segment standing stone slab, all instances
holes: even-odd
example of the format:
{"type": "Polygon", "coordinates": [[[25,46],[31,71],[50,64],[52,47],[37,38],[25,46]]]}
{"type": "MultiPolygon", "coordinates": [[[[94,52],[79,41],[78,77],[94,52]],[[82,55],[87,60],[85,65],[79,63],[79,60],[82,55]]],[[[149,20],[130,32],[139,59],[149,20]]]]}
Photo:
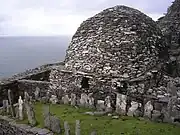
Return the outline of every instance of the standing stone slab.
{"type": "Polygon", "coordinates": [[[28,121],[31,126],[35,126],[37,123],[35,116],[34,108],[33,107],[32,103],[27,103],[25,102],[26,111],[27,113],[28,121]]]}
{"type": "Polygon", "coordinates": [[[107,96],[105,99],[105,112],[110,113],[112,112],[111,100],[110,96],[107,96]]]}
{"type": "Polygon", "coordinates": [[[64,95],[66,96],[62,97],[62,100],[63,104],[69,104],[70,100],[68,95],[64,95]]]}
{"type": "Polygon", "coordinates": [[[135,111],[138,109],[139,105],[139,103],[132,101],[131,104],[131,106],[128,111],[127,115],[130,116],[134,116],[135,111]]]}
{"type": "Polygon", "coordinates": [[[116,113],[124,115],[126,114],[126,109],[127,101],[126,103],[127,99],[127,96],[122,94],[117,94],[116,103],[116,113]]]}
{"type": "Polygon", "coordinates": [[[56,95],[52,95],[50,99],[50,102],[53,104],[57,104],[58,100],[57,96],[56,95]]]}
{"type": "Polygon", "coordinates": [[[163,119],[161,112],[157,110],[153,110],[152,113],[152,120],[154,121],[158,121],[163,122],[163,121],[162,117],[163,119]]]}
{"type": "Polygon", "coordinates": [[[44,127],[50,130],[51,130],[51,115],[49,114],[47,115],[45,115],[44,118],[44,127]]]}
{"type": "Polygon", "coordinates": [[[89,93],[88,96],[88,107],[90,108],[94,108],[95,106],[94,105],[95,101],[92,95],[93,95],[93,93],[89,93]]]}
{"type": "Polygon", "coordinates": [[[64,135],[70,135],[70,127],[67,121],[65,121],[64,124],[64,128],[65,132],[64,135]]]}
{"type": "Polygon", "coordinates": [[[9,112],[9,104],[8,100],[3,100],[3,111],[5,115],[6,113],[6,116],[9,112]]]}
{"type": "Polygon", "coordinates": [[[177,107],[177,103],[178,101],[177,96],[174,96],[170,97],[167,105],[167,109],[163,109],[163,112],[165,117],[164,118],[164,122],[168,122],[173,123],[175,119],[180,119],[180,112],[177,107]]]}
{"type": "Polygon", "coordinates": [[[19,108],[18,109],[19,113],[18,111],[19,117],[20,118],[18,119],[23,120],[24,116],[23,115],[23,105],[24,103],[21,96],[19,96],[18,103],[19,108]]]}
{"type": "Polygon", "coordinates": [[[57,134],[61,133],[61,130],[60,121],[57,117],[49,115],[45,117],[47,118],[44,119],[44,127],[50,130],[55,133],[59,133],[57,134]]]}
{"type": "Polygon", "coordinates": [[[11,95],[11,90],[8,90],[8,99],[10,104],[10,108],[12,117],[15,117],[14,107],[13,107],[11,95]]]}
{"type": "Polygon", "coordinates": [[[29,97],[28,93],[26,91],[25,94],[25,103],[24,101],[25,106],[28,119],[28,121],[31,126],[35,126],[37,123],[35,116],[34,108],[30,98],[29,97]]]}
{"type": "Polygon", "coordinates": [[[31,98],[27,92],[25,90],[24,95],[24,100],[29,101],[31,100],[31,98]]]}
{"type": "Polygon", "coordinates": [[[105,102],[102,100],[97,100],[96,110],[97,109],[99,111],[104,111],[106,107],[105,106],[105,102]]]}
{"type": "Polygon", "coordinates": [[[71,105],[74,106],[76,105],[76,95],[72,93],[71,94],[71,105]]]}
{"type": "Polygon", "coordinates": [[[80,126],[80,120],[76,120],[75,135],[80,135],[81,134],[80,131],[81,131],[80,126]]]}
{"type": "Polygon", "coordinates": [[[51,128],[50,128],[53,132],[57,133],[61,133],[61,129],[59,117],[58,119],[56,116],[52,116],[50,117],[51,123],[51,128]]]}
{"type": "Polygon", "coordinates": [[[84,107],[88,107],[88,98],[87,94],[83,93],[82,92],[80,102],[80,106],[84,107]]]}
{"type": "Polygon", "coordinates": [[[35,99],[37,102],[39,100],[40,96],[40,88],[38,87],[36,87],[36,89],[34,93],[35,99]]]}
{"type": "Polygon", "coordinates": [[[169,83],[168,81],[167,88],[167,92],[171,94],[173,96],[177,96],[177,88],[173,82],[171,80],[169,83]]]}
{"type": "Polygon", "coordinates": [[[44,105],[42,109],[43,109],[43,114],[44,118],[48,116],[49,114],[50,116],[50,106],[48,105],[44,105]]]}
{"type": "Polygon", "coordinates": [[[19,107],[17,105],[15,108],[15,116],[17,120],[19,117],[19,107]]]}
{"type": "Polygon", "coordinates": [[[153,106],[152,104],[151,101],[149,101],[145,104],[144,109],[144,116],[150,118],[152,117],[151,114],[152,116],[153,106]]]}

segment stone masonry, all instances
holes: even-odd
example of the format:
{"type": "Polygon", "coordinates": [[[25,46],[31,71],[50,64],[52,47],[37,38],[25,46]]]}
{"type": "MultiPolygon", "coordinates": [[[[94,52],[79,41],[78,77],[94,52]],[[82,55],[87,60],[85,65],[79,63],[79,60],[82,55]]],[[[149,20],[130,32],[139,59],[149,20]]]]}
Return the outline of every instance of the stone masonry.
{"type": "Polygon", "coordinates": [[[46,129],[36,128],[38,127],[33,127],[23,124],[17,124],[14,120],[9,118],[5,116],[0,116],[0,135],[52,135],[54,134],[50,131],[46,129]]]}
{"type": "Polygon", "coordinates": [[[173,123],[180,119],[180,96],[178,93],[179,81],[164,74],[164,65],[169,59],[167,45],[164,39],[161,31],[155,22],[149,17],[137,10],[124,6],[116,6],[111,8],[106,9],[83,22],[77,30],[73,37],[71,42],[67,50],[64,69],[57,67],[51,70],[50,77],[50,90],[57,96],[59,100],[64,99],[65,96],[71,97],[71,94],[75,94],[77,98],[77,105],[85,106],[87,107],[92,106],[91,100],[89,100],[88,95],[90,95],[93,100],[93,106],[102,111],[109,110],[106,108],[112,108],[112,110],[121,115],[138,116],[136,117],[143,116],[156,121],[170,122],[173,123]],[[107,106],[106,99],[108,99],[108,104],[107,106]]]}

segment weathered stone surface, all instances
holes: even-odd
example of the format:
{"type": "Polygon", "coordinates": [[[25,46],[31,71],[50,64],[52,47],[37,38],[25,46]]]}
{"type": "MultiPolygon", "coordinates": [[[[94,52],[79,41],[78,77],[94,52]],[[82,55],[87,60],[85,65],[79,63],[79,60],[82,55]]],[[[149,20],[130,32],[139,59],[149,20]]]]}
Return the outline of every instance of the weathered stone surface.
{"type": "Polygon", "coordinates": [[[40,91],[39,87],[36,87],[34,94],[35,98],[35,100],[39,100],[40,95],[40,91]]]}
{"type": "Polygon", "coordinates": [[[11,115],[13,117],[15,117],[14,107],[12,102],[12,98],[11,91],[9,88],[8,93],[8,100],[10,105],[11,115]]]}
{"type": "Polygon", "coordinates": [[[64,95],[66,96],[62,97],[62,102],[65,104],[69,104],[70,100],[68,95],[64,95]]]}
{"type": "MultiPolygon", "coordinates": [[[[116,6],[111,8],[106,9],[92,17],[82,23],[73,37],[71,42],[67,50],[65,61],[65,66],[55,67],[51,70],[50,76],[44,77],[51,83],[42,81],[39,76],[40,81],[28,80],[25,78],[14,81],[16,89],[25,90],[29,92],[31,97],[36,98],[35,93],[37,86],[40,90],[40,98],[45,97],[49,91],[49,99],[52,94],[57,95],[56,99],[55,99],[51,99],[55,104],[57,99],[61,99],[71,95],[71,99],[67,98],[62,102],[73,105],[75,100],[74,96],[76,94],[77,104],[86,107],[91,107],[96,106],[99,111],[109,112],[113,110],[120,114],[134,116],[145,116],[155,120],[162,116],[158,112],[162,113],[164,117],[163,121],[169,120],[170,122],[177,121],[179,116],[180,104],[180,78],[172,78],[164,73],[165,65],[168,56],[166,43],[160,30],[152,19],[139,11],[125,6],[116,6]],[[137,106],[138,102],[142,106],[137,106]]],[[[174,57],[174,50],[179,51],[178,46],[179,41],[177,29],[175,33],[171,31],[172,39],[170,43],[174,47],[170,47],[170,57],[167,66],[170,66],[169,71],[171,68],[173,63],[177,64],[180,59],[178,55],[174,57]]],[[[174,8],[172,5],[171,11],[165,16],[173,17],[172,9],[174,8]]],[[[179,68],[169,74],[177,76],[173,73],[178,73],[179,68]]],[[[3,85],[2,89],[3,93],[2,95],[7,98],[3,85]]],[[[175,1],[177,10],[178,5],[177,0],[175,1]]]]}
{"type": "Polygon", "coordinates": [[[97,103],[96,107],[98,111],[104,111],[105,109],[106,108],[103,100],[98,100],[97,103]]]}
{"type": "Polygon", "coordinates": [[[112,74],[120,74],[124,78],[132,78],[136,77],[140,74],[156,64],[158,60],[158,56],[163,52],[159,51],[166,45],[162,43],[162,36],[161,32],[158,28],[153,20],[144,14],[137,10],[124,6],[117,6],[110,8],[106,9],[92,17],[82,23],[78,29],[73,37],[67,52],[65,60],[65,68],[72,71],[77,70],[83,72],[101,74],[109,75],[112,74]],[[139,67],[138,71],[136,66],[139,67]],[[136,59],[142,59],[139,61],[136,59]],[[131,63],[134,62],[134,64],[131,63]]]}
{"type": "Polygon", "coordinates": [[[93,97],[93,93],[89,93],[88,96],[88,107],[90,108],[94,108],[95,106],[95,102],[93,97]]]}
{"type": "MultiPolygon", "coordinates": [[[[64,95],[74,93],[77,97],[77,105],[87,106],[94,102],[96,109],[109,112],[112,110],[124,115],[128,113],[129,108],[131,108],[131,101],[137,102],[142,104],[144,99],[157,100],[168,95],[168,93],[162,89],[160,89],[160,86],[166,87],[168,81],[169,77],[166,78],[162,73],[162,68],[163,60],[166,60],[165,55],[167,50],[165,42],[161,31],[153,20],[139,11],[125,6],[117,6],[106,9],[83,22],[77,30],[71,41],[66,53],[64,70],[57,67],[52,70],[50,76],[51,90],[58,90],[64,95]],[[118,93],[123,96],[116,98],[116,93],[118,93]],[[91,100],[89,94],[93,95],[93,100],[91,100]]],[[[144,105],[135,109],[133,115],[135,116],[139,116],[143,115],[144,105]]]]}
{"type": "Polygon", "coordinates": [[[38,127],[32,127],[28,125],[24,124],[17,124],[14,120],[4,116],[0,116],[0,135],[52,135],[54,134],[50,131],[46,129],[36,128],[38,127]]]}
{"type": "Polygon", "coordinates": [[[112,112],[111,99],[110,95],[109,97],[108,95],[105,99],[105,112],[109,113],[112,112]]]}
{"type": "Polygon", "coordinates": [[[77,102],[76,99],[76,95],[72,93],[71,96],[71,105],[74,106],[75,106],[77,102]]]}
{"type": "Polygon", "coordinates": [[[27,115],[28,121],[31,126],[35,126],[37,123],[34,110],[34,107],[32,103],[28,98],[27,92],[25,95],[26,95],[25,98],[24,107],[25,105],[27,115]]]}
{"type": "Polygon", "coordinates": [[[67,121],[65,121],[64,124],[64,131],[65,129],[64,135],[70,135],[70,127],[67,121]]]}
{"type": "Polygon", "coordinates": [[[50,99],[50,101],[52,104],[56,104],[58,101],[58,99],[56,95],[52,95],[50,99]]]}
{"type": "Polygon", "coordinates": [[[174,0],[173,4],[169,7],[166,14],[162,17],[158,19],[158,23],[160,27],[166,38],[166,42],[168,43],[169,55],[170,55],[169,60],[167,64],[167,73],[170,74],[175,77],[180,76],[180,45],[179,47],[180,43],[180,18],[179,14],[180,10],[180,1],[178,0],[174,0]]]}
{"type": "Polygon", "coordinates": [[[124,115],[126,114],[126,103],[127,105],[126,99],[127,101],[127,96],[126,95],[118,94],[117,93],[116,104],[116,113],[124,115]]]}
{"type": "Polygon", "coordinates": [[[59,118],[55,117],[56,116],[51,116],[51,131],[52,131],[56,133],[61,133],[61,129],[60,122],[59,118]]]}
{"type": "Polygon", "coordinates": [[[153,110],[153,106],[151,102],[152,101],[148,101],[145,105],[144,110],[144,116],[149,118],[153,117],[151,115],[153,110]]]}
{"type": "Polygon", "coordinates": [[[3,100],[3,113],[7,115],[8,115],[9,111],[9,104],[8,100],[3,100]]]}
{"type": "Polygon", "coordinates": [[[128,111],[127,115],[130,116],[134,116],[134,114],[138,108],[139,107],[139,103],[132,101],[131,104],[131,106],[128,111]]]}
{"type": "Polygon", "coordinates": [[[48,105],[44,105],[42,109],[43,109],[43,114],[44,118],[45,118],[50,115],[50,106],[48,105]]]}
{"type": "Polygon", "coordinates": [[[163,117],[161,112],[156,110],[153,110],[152,115],[152,120],[155,121],[161,121],[162,122],[164,117],[163,117]]]}
{"type": "Polygon", "coordinates": [[[21,96],[19,96],[18,103],[18,109],[19,119],[22,120],[23,120],[24,117],[23,110],[24,109],[23,106],[24,103],[21,96]]]}
{"type": "Polygon", "coordinates": [[[76,135],[81,135],[81,133],[80,122],[81,121],[77,120],[76,121],[75,134],[76,135]]]}
{"type": "Polygon", "coordinates": [[[59,118],[58,118],[55,116],[48,115],[48,117],[47,115],[44,121],[44,126],[52,131],[52,132],[57,133],[61,133],[61,129],[60,122],[59,118]]]}
{"type": "Polygon", "coordinates": [[[83,93],[81,94],[80,105],[83,107],[88,107],[88,98],[87,94],[83,93]]]}
{"type": "Polygon", "coordinates": [[[119,119],[119,116],[112,116],[112,119],[119,119]]]}

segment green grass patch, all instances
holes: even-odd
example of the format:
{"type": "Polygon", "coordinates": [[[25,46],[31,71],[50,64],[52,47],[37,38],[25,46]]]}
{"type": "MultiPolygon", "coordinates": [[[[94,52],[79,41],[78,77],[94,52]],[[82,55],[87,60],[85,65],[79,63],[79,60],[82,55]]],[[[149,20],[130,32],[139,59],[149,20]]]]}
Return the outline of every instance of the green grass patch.
{"type": "MultiPolygon", "coordinates": [[[[61,125],[63,129],[63,125],[64,121],[68,121],[69,124],[71,129],[71,133],[74,134],[75,128],[75,120],[80,120],[81,122],[81,134],[84,135],[89,135],[93,130],[97,130],[98,135],[180,135],[180,127],[169,124],[161,123],[156,123],[148,121],[138,120],[136,118],[128,117],[120,117],[120,119],[112,119],[111,117],[105,116],[91,116],[83,114],[85,112],[90,111],[90,109],[81,108],[77,109],[75,107],[64,105],[50,105],[50,112],[56,115],[61,121],[61,125]]],[[[38,127],[44,127],[43,125],[43,121],[44,119],[42,113],[43,115],[43,104],[37,103],[36,102],[35,107],[36,118],[38,122],[38,127]]],[[[23,121],[23,122],[27,123],[27,120],[23,121]]]]}

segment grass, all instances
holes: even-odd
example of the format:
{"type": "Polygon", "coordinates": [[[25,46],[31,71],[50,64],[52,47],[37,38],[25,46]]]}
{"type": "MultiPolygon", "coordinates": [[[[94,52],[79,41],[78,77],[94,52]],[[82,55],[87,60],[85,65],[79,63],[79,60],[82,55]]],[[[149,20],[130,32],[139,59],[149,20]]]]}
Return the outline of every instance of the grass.
{"type": "MultiPolygon", "coordinates": [[[[83,108],[77,109],[73,107],[65,105],[50,105],[50,109],[51,113],[56,115],[61,121],[61,125],[63,128],[63,125],[64,121],[68,121],[69,124],[71,129],[71,133],[74,134],[75,128],[75,120],[80,120],[81,122],[81,134],[84,135],[88,135],[94,130],[96,130],[98,135],[180,135],[180,127],[168,124],[160,123],[156,123],[148,121],[140,120],[135,119],[137,118],[127,117],[120,117],[120,119],[112,119],[111,117],[105,116],[91,116],[83,114],[83,112],[91,111],[89,109],[85,109],[83,108]]],[[[36,102],[35,107],[36,118],[39,124],[36,126],[40,127],[43,127],[43,111],[42,113],[43,104],[37,103],[36,102]]],[[[26,119],[23,123],[27,123],[26,119]]]]}

